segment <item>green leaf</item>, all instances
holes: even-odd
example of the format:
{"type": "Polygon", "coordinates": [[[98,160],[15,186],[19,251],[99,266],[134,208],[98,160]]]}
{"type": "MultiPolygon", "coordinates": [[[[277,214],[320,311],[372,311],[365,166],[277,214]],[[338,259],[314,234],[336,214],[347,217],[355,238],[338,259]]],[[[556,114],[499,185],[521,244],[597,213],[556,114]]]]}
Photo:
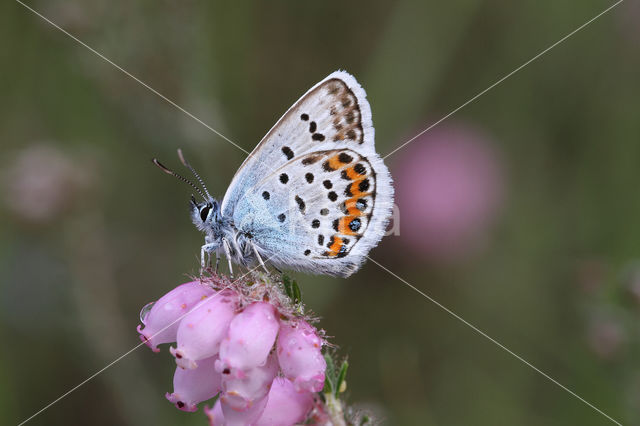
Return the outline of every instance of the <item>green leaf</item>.
{"type": "Polygon", "coordinates": [[[293,300],[293,293],[292,282],[289,276],[285,274],[282,275],[282,280],[284,287],[285,292],[288,297],[293,300]]]}
{"type": "Polygon", "coordinates": [[[292,290],[293,298],[294,302],[298,303],[301,302],[301,291],[296,281],[294,281],[296,280],[292,281],[292,290]]]}
{"type": "Polygon", "coordinates": [[[296,281],[291,279],[288,275],[284,274],[282,276],[282,281],[286,295],[295,303],[301,302],[301,292],[299,287],[296,281]]]}
{"type": "Polygon", "coordinates": [[[331,393],[335,394],[335,366],[332,358],[329,354],[325,353],[324,356],[327,365],[325,373],[325,378],[324,393],[331,393]]]}
{"type": "Polygon", "coordinates": [[[348,368],[348,361],[344,360],[342,364],[335,383],[336,383],[335,388],[335,395],[338,396],[338,394],[342,392],[342,386],[345,381],[346,376],[348,368]]]}

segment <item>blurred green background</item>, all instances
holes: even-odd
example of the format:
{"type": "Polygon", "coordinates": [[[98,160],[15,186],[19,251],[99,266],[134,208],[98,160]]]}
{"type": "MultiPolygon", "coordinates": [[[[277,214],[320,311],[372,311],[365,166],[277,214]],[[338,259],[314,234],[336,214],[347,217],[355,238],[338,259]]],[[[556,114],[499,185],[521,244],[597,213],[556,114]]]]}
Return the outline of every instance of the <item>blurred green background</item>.
{"type": "MultiPolygon", "coordinates": [[[[372,257],[624,424],[640,424],[640,164],[640,6],[629,0],[386,160],[396,180],[399,205],[394,234],[384,239],[372,257]]],[[[180,146],[205,178],[211,192],[222,196],[244,154],[15,2],[0,4],[0,339],[0,424],[17,424],[137,344],[138,310],[196,272],[202,236],[192,227],[187,214],[188,188],[160,173],[148,160],[156,155],[171,167],[179,164],[174,151],[180,146]]],[[[372,107],[378,151],[384,155],[607,7],[604,1],[487,1],[293,2],[127,1],[31,0],[28,4],[249,151],[288,107],[311,86],[337,68],[351,72],[365,88],[372,107]]],[[[372,411],[386,424],[417,425],[517,424],[522,425],[609,424],[608,420],[370,262],[349,280],[297,274],[307,306],[317,314],[340,355],[349,356],[348,397],[352,405],[372,411]]],[[[156,355],[142,346],[30,422],[34,424],[204,425],[204,415],[179,412],[163,396],[170,389],[174,362],[166,351],[156,355]]]]}

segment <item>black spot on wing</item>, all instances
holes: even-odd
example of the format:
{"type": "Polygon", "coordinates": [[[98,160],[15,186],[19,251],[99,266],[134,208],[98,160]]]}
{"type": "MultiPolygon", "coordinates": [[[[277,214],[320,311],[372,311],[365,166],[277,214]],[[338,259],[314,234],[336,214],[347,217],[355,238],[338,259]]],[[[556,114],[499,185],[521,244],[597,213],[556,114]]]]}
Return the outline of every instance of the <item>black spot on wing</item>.
{"type": "Polygon", "coordinates": [[[294,153],[289,147],[285,146],[286,147],[282,147],[282,151],[285,156],[286,156],[288,160],[292,159],[294,157],[294,153]]]}
{"type": "Polygon", "coordinates": [[[332,244],[333,245],[335,238],[334,236],[331,236],[326,246],[327,248],[331,248],[332,244]]]}
{"type": "Polygon", "coordinates": [[[338,158],[340,162],[347,164],[353,161],[353,157],[348,154],[343,152],[339,154],[338,158]]]}
{"type": "Polygon", "coordinates": [[[323,170],[326,172],[328,172],[335,171],[335,170],[331,165],[327,159],[322,165],[323,170]]]}

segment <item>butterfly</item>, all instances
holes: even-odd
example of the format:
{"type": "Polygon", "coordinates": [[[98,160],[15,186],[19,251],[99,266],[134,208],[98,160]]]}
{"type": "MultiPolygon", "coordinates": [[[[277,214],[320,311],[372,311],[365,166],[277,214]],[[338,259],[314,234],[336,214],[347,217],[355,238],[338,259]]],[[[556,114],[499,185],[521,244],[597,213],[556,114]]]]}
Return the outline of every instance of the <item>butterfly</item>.
{"type": "Polygon", "coordinates": [[[205,234],[205,243],[201,248],[201,263],[205,267],[205,254],[225,255],[229,262],[230,273],[232,262],[246,266],[258,262],[264,267],[265,261],[277,268],[346,277],[356,272],[365,260],[368,253],[383,237],[393,209],[393,187],[389,171],[375,150],[371,109],[364,90],[351,74],[337,70],[315,85],[296,102],[271,129],[238,169],[221,203],[211,196],[201,178],[179,152],[182,163],[190,169],[202,186],[202,190],[186,179],[154,160],[159,167],[193,186],[204,200],[198,202],[192,195],[190,203],[191,220],[197,228],[205,234]]]}

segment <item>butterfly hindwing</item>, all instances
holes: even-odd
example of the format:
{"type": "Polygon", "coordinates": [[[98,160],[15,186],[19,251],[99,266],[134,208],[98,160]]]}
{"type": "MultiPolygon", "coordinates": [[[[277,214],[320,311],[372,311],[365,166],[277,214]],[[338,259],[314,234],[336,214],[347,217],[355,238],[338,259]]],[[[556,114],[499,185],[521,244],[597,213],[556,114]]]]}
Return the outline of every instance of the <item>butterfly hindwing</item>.
{"type": "Polygon", "coordinates": [[[393,191],[388,170],[374,149],[370,108],[363,91],[350,74],[340,72],[332,74],[313,88],[297,102],[271,130],[237,173],[223,202],[223,213],[231,217],[240,234],[247,236],[268,262],[281,267],[334,275],[347,276],[356,271],[369,251],[382,238],[392,209],[393,191]]]}

